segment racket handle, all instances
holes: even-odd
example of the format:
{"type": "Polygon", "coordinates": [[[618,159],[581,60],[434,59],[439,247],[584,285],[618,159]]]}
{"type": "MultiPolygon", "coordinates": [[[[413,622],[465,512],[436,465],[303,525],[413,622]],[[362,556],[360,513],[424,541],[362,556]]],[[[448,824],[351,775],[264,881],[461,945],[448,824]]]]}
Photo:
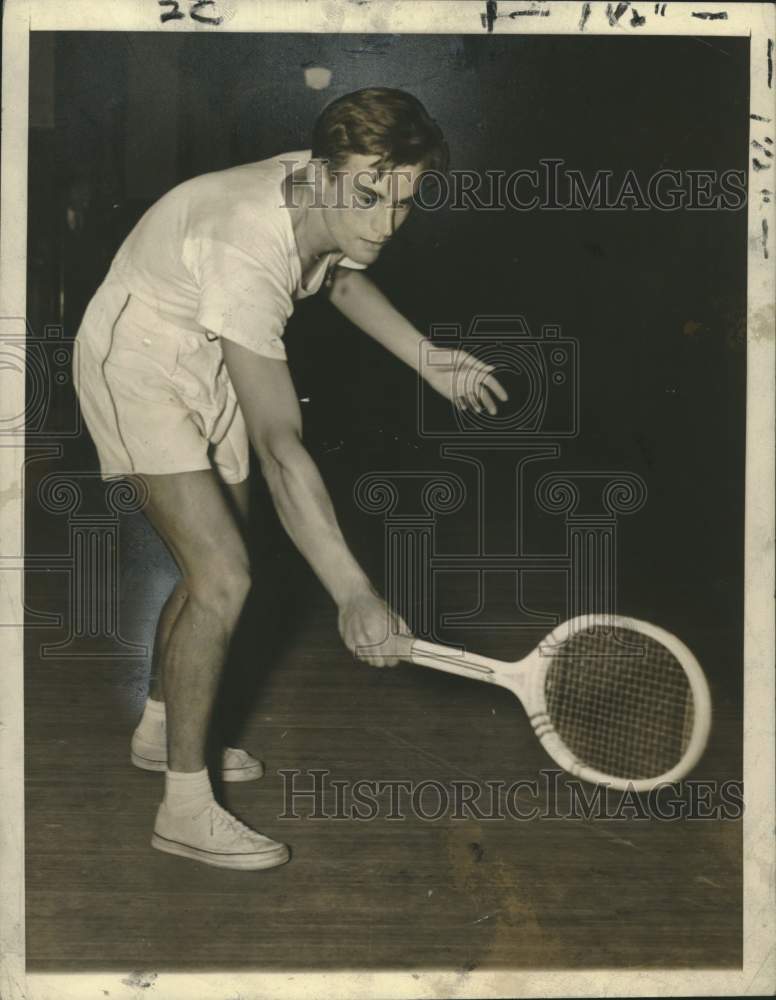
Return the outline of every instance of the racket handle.
{"type": "Polygon", "coordinates": [[[410,651],[411,663],[466,677],[494,683],[502,683],[503,669],[506,665],[499,661],[453,647],[449,647],[416,639],[412,644],[410,651]]]}

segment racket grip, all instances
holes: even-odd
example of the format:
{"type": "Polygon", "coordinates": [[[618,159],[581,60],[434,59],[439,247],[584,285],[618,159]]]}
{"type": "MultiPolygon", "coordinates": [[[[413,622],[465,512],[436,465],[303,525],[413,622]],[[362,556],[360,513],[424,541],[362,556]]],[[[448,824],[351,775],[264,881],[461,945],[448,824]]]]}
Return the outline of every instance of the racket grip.
{"type": "Polygon", "coordinates": [[[455,647],[449,647],[417,639],[412,643],[410,651],[412,663],[424,666],[465,677],[496,682],[498,661],[493,661],[486,657],[471,653],[455,647]]]}

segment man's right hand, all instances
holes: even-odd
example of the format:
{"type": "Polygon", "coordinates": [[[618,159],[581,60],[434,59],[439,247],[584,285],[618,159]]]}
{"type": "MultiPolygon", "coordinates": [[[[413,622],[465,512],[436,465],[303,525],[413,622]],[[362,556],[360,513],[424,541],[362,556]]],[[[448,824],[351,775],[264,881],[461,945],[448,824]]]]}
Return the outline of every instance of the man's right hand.
{"type": "Polygon", "coordinates": [[[379,667],[397,665],[401,659],[409,659],[414,638],[404,620],[392,611],[384,600],[373,589],[367,589],[342,603],[339,609],[338,626],[344,644],[358,658],[371,665],[379,667]]]}

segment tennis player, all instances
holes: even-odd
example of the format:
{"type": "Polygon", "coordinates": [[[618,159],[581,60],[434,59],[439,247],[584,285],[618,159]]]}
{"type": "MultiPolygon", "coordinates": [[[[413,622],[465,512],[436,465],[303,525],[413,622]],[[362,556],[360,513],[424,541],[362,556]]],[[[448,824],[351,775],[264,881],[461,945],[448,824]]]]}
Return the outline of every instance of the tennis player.
{"type": "MultiPolygon", "coordinates": [[[[286,361],[283,334],[296,301],[327,287],[333,305],[398,359],[423,373],[433,387],[457,406],[496,413],[496,400],[507,398],[489,366],[462,352],[447,365],[420,366],[421,351],[430,346],[378,289],[365,272],[407,217],[423,171],[446,169],[447,148],[441,132],[417,99],[397,89],[369,88],[339,98],[325,109],[314,126],[312,148],[189,179],[167,193],[147,211],[118,250],[106,277],[87,308],[77,338],[76,384],[84,417],[98,452],[102,478],[141,477],[149,494],[144,513],[172,553],[181,577],[164,605],[157,628],[150,696],[132,739],[131,760],[139,767],[166,772],[164,797],[157,812],[152,842],[157,849],[217,866],[239,869],[265,869],[288,861],[289,849],[246,826],[215,802],[205,762],[206,737],[227,650],[252,582],[243,530],[248,517],[249,441],[256,453],[281,522],[338,607],[338,628],[347,649],[375,666],[393,666],[406,625],[379,596],[345,542],[321,476],[303,443],[300,409],[286,361]]],[[[223,780],[240,781],[260,777],[263,765],[243,749],[223,749],[223,780]]]]}

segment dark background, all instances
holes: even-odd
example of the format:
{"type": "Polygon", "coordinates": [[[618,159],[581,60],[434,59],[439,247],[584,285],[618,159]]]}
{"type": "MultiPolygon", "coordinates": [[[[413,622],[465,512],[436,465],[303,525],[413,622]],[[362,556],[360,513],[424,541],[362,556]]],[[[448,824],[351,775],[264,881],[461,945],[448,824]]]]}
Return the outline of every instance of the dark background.
{"type": "MultiPolygon", "coordinates": [[[[747,170],[748,43],[745,39],[449,36],[68,34],[32,36],[29,317],[35,330],[63,318],[66,336],[74,336],[84,305],[102,278],[119,243],[145,208],[172,186],[189,176],[307,146],[313,119],[330,100],[360,86],[380,84],[405,88],[417,95],[443,127],[455,167],[482,170],[538,168],[540,158],[557,157],[592,180],[594,170],[635,171],[644,188],[656,169],[747,170]],[[316,92],[304,84],[304,67],[327,66],[333,73],[330,87],[316,92]]],[[[630,470],[644,476],[650,495],[645,509],[621,523],[620,607],[661,622],[692,639],[695,622],[714,623],[722,633],[731,692],[740,678],[743,551],[746,256],[746,207],[736,211],[416,211],[371,272],[392,299],[426,334],[433,323],[469,324],[478,313],[523,314],[534,332],[551,322],[581,345],[581,432],[544,471],[559,468],[630,470]]],[[[304,406],[306,439],[328,477],[342,517],[347,518],[353,479],[359,472],[440,462],[437,445],[418,439],[415,376],[350,326],[320,297],[301,304],[286,333],[291,366],[304,406]]],[[[383,572],[375,518],[368,527],[355,515],[353,545],[372,570],[383,572]]],[[[69,448],[76,459],[95,466],[85,438],[69,448]]]]}
{"type": "MultiPolygon", "coordinates": [[[[248,881],[199,866],[175,867],[147,847],[156,791],[126,764],[127,740],[145,694],[147,664],[38,657],[45,630],[30,630],[27,661],[28,957],[32,968],[246,964],[243,932],[262,967],[329,966],[709,967],[737,964],[741,953],[740,828],[732,823],[617,825],[534,824],[473,830],[469,824],[372,824],[297,825],[274,833],[295,843],[295,861],[258,893],[248,881]],[[61,817],[74,802],[86,821],[83,829],[61,817]]],[[[748,170],[748,39],[526,36],[62,34],[31,37],[28,317],[34,334],[61,323],[69,340],[121,241],[145,207],[186,177],[308,146],[312,122],[330,99],[368,84],[406,88],[424,103],[448,137],[454,168],[513,171],[555,156],[592,179],[595,169],[636,173],[643,186],[657,169],[748,170]],[[304,67],[329,67],[332,85],[319,92],[305,86],[304,67]]],[[[415,211],[371,273],[420,331],[486,314],[523,314],[533,333],[552,323],[580,344],[581,432],[531,475],[560,470],[633,471],[648,485],[646,506],[619,522],[617,610],[660,623],[689,643],[709,675],[716,712],[712,740],[699,771],[704,779],[740,777],[741,745],[747,222],[745,207],[737,211],[415,211]]],[[[335,611],[279,527],[260,478],[254,476],[258,578],[248,662],[265,657],[264,690],[235,696],[273,766],[332,766],[347,776],[478,774],[533,777],[547,761],[508,693],[427,671],[356,671],[337,639],[335,611]]],[[[439,445],[418,435],[416,378],[316,297],[300,304],[286,334],[291,370],[304,405],[306,439],[332,493],[347,539],[378,584],[385,572],[382,519],[356,508],[352,485],[364,472],[447,470],[475,485],[467,465],[440,456],[439,445]]],[[[157,611],[174,578],[172,563],[136,514],[122,530],[121,622],[124,638],[150,644],[157,611]]],[[[491,580],[475,628],[440,626],[443,637],[508,660],[524,655],[546,630],[517,631],[513,580],[491,580]]],[[[87,434],[62,440],[62,458],[28,467],[27,547],[45,555],[67,547],[67,520],[40,509],[35,486],[45,471],[96,472],[96,456],[87,434]]],[[[492,552],[513,551],[515,514],[508,461],[489,470],[487,531],[492,552]]],[[[478,515],[470,503],[437,524],[440,552],[473,552],[478,515]]],[[[564,520],[525,511],[529,552],[559,552],[564,546],[564,520]]],[[[461,573],[440,586],[440,611],[460,613],[477,606],[478,581],[461,573]]],[[[27,609],[63,612],[66,599],[46,573],[32,573],[27,609]]],[[[46,431],[55,439],[75,401],[68,385],[53,394],[46,431]]],[[[560,581],[547,579],[528,598],[533,608],[562,615],[560,581]]],[[[261,788],[263,824],[279,800],[278,780],[269,769],[261,788]]],[[[247,790],[237,813],[250,819],[256,792],[247,790]]]]}

